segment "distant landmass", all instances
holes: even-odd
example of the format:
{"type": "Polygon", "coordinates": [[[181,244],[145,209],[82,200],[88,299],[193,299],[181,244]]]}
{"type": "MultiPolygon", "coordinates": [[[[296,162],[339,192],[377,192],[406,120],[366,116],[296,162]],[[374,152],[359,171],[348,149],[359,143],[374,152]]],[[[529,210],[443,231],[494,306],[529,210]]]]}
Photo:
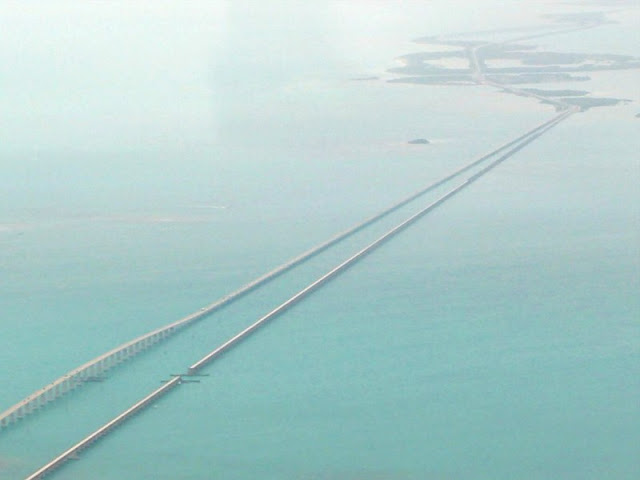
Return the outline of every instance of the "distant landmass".
{"type": "Polygon", "coordinates": [[[411,144],[419,144],[422,145],[431,143],[426,139],[422,138],[417,138],[419,139],[414,139],[409,141],[408,143],[411,144]]]}
{"type": "MultiPolygon", "coordinates": [[[[491,42],[479,39],[459,38],[471,34],[482,36],[506,30],[488,30],[455,35],[436,35],[414,39],[416,43],[430,45],[429,51],[414,52],[398,57],[399,66],[388,69],[388,73],[400,75],[387,81],[391,83],[403,83],[427,85],[490,85],[501,89],[505,93],[543,98],[544,102],[565,110],[568,106],[579,107],[581,111],[596,107],[612,106],[628,102],[624,99],[586,97],[590,92],[586,90],[566,88],[532,88],[533,84],[548,84],[564,82],[588,82],[592,72],[640,69],[640,57],[596,52],[590,53],[579,53],[544,50],[533,44],[525,44],[520,41],[562,33],[558,31],[523,36],[515,41],[491,42]],[[520,84],[526,88],[517,88],[520,84]]],[[[555,24],[573,24],[573,30],[582,30],[612,23],[603,12],[580,12],[548,15],[542,16],[555,24]]],[[[606,0],[582,0],[583,4],[599,5],[606,0]]],[[[509,28],[510,32],[520,31],[524,34],[529,28],[509,28]]],[[[621,4],[625,4],[623,0],[610,0],[621,4]]],[[[423,143],[415,140],[408,143],[423,143]]]]}

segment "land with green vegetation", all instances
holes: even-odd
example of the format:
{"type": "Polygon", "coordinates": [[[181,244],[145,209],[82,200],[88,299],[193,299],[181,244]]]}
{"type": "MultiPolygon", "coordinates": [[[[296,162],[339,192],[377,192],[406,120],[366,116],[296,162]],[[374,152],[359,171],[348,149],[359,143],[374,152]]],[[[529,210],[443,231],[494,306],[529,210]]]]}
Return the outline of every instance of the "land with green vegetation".
{"type": "Polygon", "coordinates": [[[586,12],[580,13],[545,15],[546,23],[539,26],[519,29],[515,28],[440,36],[429,36],[416,39],[416,43],[428,45],[432,48],[445,47],[442,51],[416,52],[399,57],[400,66],[389,69],[389,73],[401,75],[387,82],[429,85],[471,85],[484,84],[501,88],[502,92],[538,98],[541,102],[555,105],[558,109],[574,107],[584,110],[595,107],[611,106],[630,101],[623,99],[591,96],[588,90],[528,88],[514,86],[574,82],[588,82],[592,72],[640,69],[640,58],[627,55],[594,53],[581,53],[544,51],[526,41],[543,37],[593,28],[612,23],[603,12],[586,12]],[[488,42],[481,39],[485,34],[515,34],[517,38],[496,42],[488,42]]]}

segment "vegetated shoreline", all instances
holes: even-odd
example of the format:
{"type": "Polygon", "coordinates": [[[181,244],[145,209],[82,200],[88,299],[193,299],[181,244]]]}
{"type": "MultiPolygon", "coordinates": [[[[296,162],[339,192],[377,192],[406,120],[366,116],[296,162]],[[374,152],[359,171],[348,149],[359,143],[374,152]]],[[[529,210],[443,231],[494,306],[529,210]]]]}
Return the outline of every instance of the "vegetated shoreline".
{"type": "MultiPolygon", "coordinates": [[[[526,36],[509,41],[491,43],[478,39],[468,39],[473,32],[442,36],[428,36],[415,39],[416,43],[446,47],[447,50],[410,53],[397,58],[403,65],[386,70],[390,73],[404,75],[386,81],[390,83],[399,83],[425,85],[479,85],[478,72],[488,82],[506,85],[521,85],[572,82],[586,82],[590,80],[589,72],[640,69],[640,58],[627,55],[594,53],[581,53],[540,51],[536,45],[521,43],[535,37],[586,29],[617,22],[608,21],[604,12],[582,12],[542,16],[552,22],[535,27],[502,29],[475,32],[475,36],[480,37],[484,34],[506,31],[513,34],[522,33],[526,36]],[[445,59],[469,59],[469,68],[449,68],[434,61],[445,59]],[[490,62],[501,61],[517,62],[516,66],[491,66],[490,62]],[[569,29],[557,30],[560,25],[568,25],[569,29]],[[477,59],[478,66],[472,65],[472,56],[477,59]],[[545,32],[538,35],[531,32],[545,32]]],[[[618,105],[632,100],[609,97],[586,97],[591,93],[586,90],[530,88],[520,90],[541,97],[556,98],[562,103],[578,107],[583,111],[591,108],[618,105]]],[[[542,103],[555,104],[554,102],[541,100],[542,103]]],[[[516,92],[504,89],[510,94],[516,92]]]]}

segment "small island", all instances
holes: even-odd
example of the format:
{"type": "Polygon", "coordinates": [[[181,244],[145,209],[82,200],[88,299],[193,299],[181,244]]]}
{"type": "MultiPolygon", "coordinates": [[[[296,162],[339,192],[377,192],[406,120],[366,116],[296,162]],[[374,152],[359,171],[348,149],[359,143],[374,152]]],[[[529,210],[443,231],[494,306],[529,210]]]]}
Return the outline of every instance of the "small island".
{"type": "Polygon", "coordinates": [[[414,139],[409,141],[408,144],[417,145],[425,145],[430,143],[427,139],[421,138],[417,138],[419,139],[414,139]]]}

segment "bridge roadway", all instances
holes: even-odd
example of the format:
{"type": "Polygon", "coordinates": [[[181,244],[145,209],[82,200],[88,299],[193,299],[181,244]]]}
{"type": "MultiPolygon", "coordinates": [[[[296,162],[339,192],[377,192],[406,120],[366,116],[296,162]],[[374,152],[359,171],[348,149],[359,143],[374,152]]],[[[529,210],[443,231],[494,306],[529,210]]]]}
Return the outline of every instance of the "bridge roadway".
{"type": "Polygon", "coordinates": [[[88,381],[98,378],[112,368],[138,354],[170,336],[208,316],[309,259],[413,201],[425,194],[443,185],[480,164],[556,123],[559,117],[554,117],[460,168],[443,178],[421,189],[386,209],[338,234],[326,241],[289,260],[276,268],[201,309],[185,317],[133,339],[97,357],[74,369],[26,397],[0,414],[0,430],[16,422],[88,381]]]}
{"type": "Polygon", "coordinates": [[[126,410],[91,434],[58,456],[53,460],[27,477],[26,480],[32,480],[39,479],[59,468],[67,461],[76,457],[81,451],[90,446],[96,441],[126,420],[150,405],[153,402],[181,383],[182,378],[178,376],[169,381],[126,410]]]}
{"type": "Polygon", "coordinates": [[[449,199],[473,183],[540,136],[545,132],[575,112],[567,111],[555,117],[553,122],[544,129],[531,136],[485,167],[478,172],[472,175],[462,183],[448,191],[436,200],[420,210],[404,221],[396,226],[328,272],[249,326],[190,366],[186,375],[196,375],[202,368],[237,344],[270,320],[278,316],[326,283],[350,267],[394,236],[449,199]]]}
{"type": "Polygon", "coordinates": [[[39,480],[58,469],[68,460],[76,457],[79,452],[83,450],[146,407],[160,398],[170,390],[182,384],[185,376],[195,375],[204,367],[242,341],[266,323],[281,314],[347,269],[397,234],[405,229],[425,215],[462,191],[550,129],[576,112],[571,110],[563,112],[547,122],[544,128],[538,129],[499,158],[491,162],[481,170],[467,178],[464,182],[449,190],[443,195],[396,226],[297,293],[280,305],[203,357],[188,368],[187,374],[177,376],[161,387],[155,390],[138,402],[30,475],[24,480],[39,480]]]}

